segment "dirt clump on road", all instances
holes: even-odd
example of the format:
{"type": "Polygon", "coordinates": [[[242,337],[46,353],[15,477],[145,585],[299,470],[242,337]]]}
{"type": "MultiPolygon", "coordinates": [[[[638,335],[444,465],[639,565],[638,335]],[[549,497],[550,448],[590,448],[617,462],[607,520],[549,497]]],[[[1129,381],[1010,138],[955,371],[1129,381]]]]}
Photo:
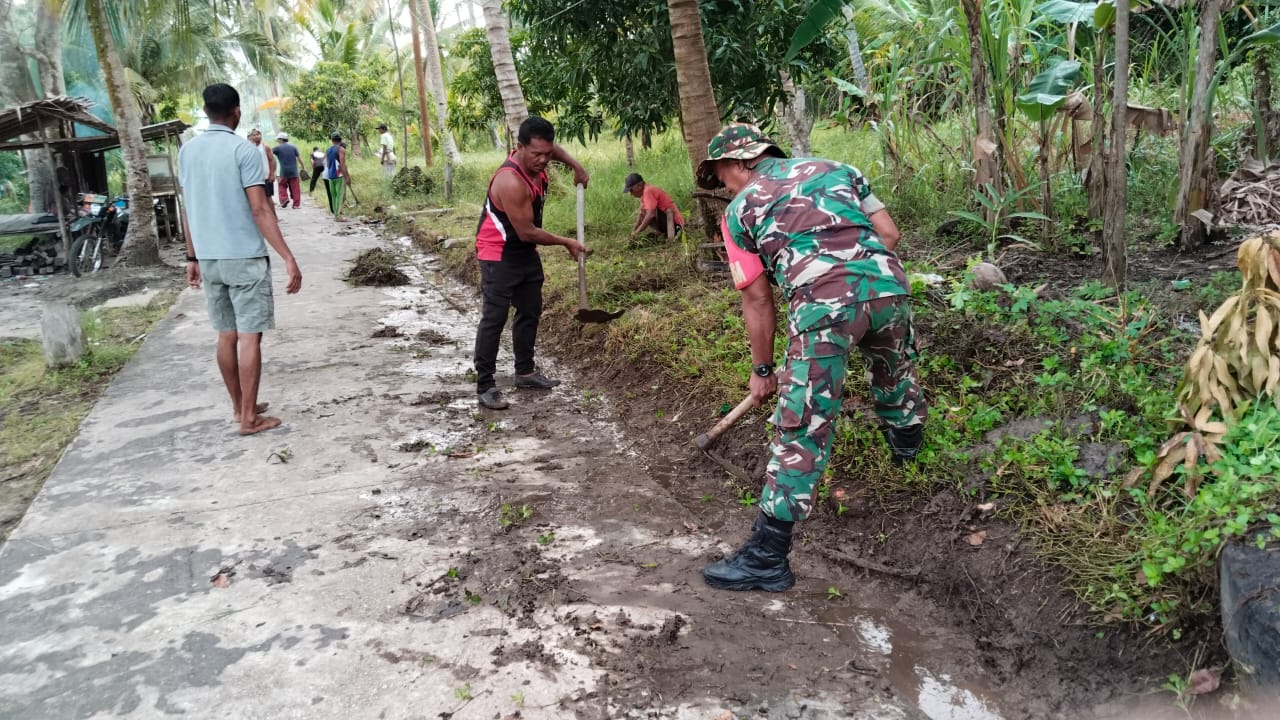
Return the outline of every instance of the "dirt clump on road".
{"type": "Polygon", "coordinates": [[[398,266],[402,261],[398,256],[381,248],[373,248],[363,252],[355,258],[346,278],[351,283],[361,286],[401,286],[409,283],[409,278],[398,266]]]}

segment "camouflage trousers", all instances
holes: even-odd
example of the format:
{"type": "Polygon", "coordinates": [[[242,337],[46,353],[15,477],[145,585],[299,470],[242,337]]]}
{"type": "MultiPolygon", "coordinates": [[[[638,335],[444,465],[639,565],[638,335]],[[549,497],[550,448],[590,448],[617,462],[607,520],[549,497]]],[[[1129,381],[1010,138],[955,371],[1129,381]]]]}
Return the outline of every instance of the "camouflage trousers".
{"type": "Polygon", "coordinates": [[[803,521],[811,511],[814,490],[828,464],[835,423],[839,413],[849,354],[856,345],[869,367],[875,410],[885,428],[905,428],[925,422],[926,408],[915,367],[916,349],[910,309],[907,296],[895,296],[859,303],[832,321],[790,337],[786,362],[778,377],[778,403],[772,421],[776,428],[760,506],[765,513],[781,521],[803,521]]]}

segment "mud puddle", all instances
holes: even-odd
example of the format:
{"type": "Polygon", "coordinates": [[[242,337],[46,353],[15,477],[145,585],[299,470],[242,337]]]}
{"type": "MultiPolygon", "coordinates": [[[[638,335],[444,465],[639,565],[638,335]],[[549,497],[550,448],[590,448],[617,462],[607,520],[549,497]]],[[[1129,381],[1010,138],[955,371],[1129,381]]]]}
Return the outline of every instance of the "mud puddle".
{"type": "Polygon", "coordinates": [[[383,325],[398,327],[400,336],[380,340],[407,351],[398,371],[410,377],[434,380],[431,391],[406,400],[416,419],[397,441],[413,456],[395,471],[407,477],[404,492],[378,497],[368,534],[428,545],[443,560],[422,564],[417,593],[403,611],[430,623],[473,628],[483,615],[503,630],[467,640],[489,648],[487,658],[468,651],[462,672],[473,689],[501,684],[514,665],[546,680],[524,685],[525,696],[555,697],[556,713],[523,717],[626,717],[929,718],[933,720],[993,720],[1029,716],[984,672],[971,639],[935,619],[943,615],[912,591],[831,565],[799,544],[793,560],[800,584],[784,595],[718,593],[704,586],[699,571],[710,560],[736,546],[746,534],[753,511],[732,498],[727,475],[692,469],[691,448],[671,447],[668,454],[629,441],[605,399],[583,389],[567,369],[540,355],[539,366],[565,383],[549,392],[511,390],[509,348],[499,357],[499,386],[513,401],[508,412],[483,411],[475,405],[470,356],[478,306],[474,292],[445,278],[433,258],[416,256],[402,267],[412,284],[385,290],[383,325]],[[436,341],[425,355],[407,352],[424,331],[436,341]],[[577,684],[570,693],[562,683],[567,677],[577,684]]]}

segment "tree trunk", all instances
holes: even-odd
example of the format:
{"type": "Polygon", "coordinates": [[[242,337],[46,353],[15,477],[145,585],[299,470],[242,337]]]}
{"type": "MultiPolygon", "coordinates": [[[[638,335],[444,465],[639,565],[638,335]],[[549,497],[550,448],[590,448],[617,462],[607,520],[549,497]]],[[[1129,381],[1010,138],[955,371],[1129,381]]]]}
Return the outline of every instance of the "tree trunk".
{"type": "MultiPolygon", "coordinates": [[[[527,106],[520,83],[512,52],[501,0],[482,0],[482,7],[491,57],[504,110],[509,138],[516,138],[520,124],[528,117],[527,106]]],[[[509,152],[515,147],[508,147],[509,152]]]]}
{"type": "Polygon", "coordinates": [[[787,71],[779,71],[782,87],[787,98],[782,112],[784,123],[790,142],[792,156],[805,157],[811,155],[810,136],[815,119],[807,112],[804,88],[796,85],[787,71]]]}
{"type": "Polygon", "coordinates": [[[862,56],[859,37],[854,22],[854,14],[849,4],[844,4],[843,13],[846,20],[846,36],[852,70],[856,85],[866,94],[870,93],[869,81],[862,56]]]}
{"type": "Polygon", "coordinates": [[[1208,145],[1211,134],[1210,85],[1215,69],[1219,19],[1227,0],[1205,0],[1202,5],[1199,23],[1199,39],[1191,100],[1184,118],[1179,156],[1179,181],[1172,221],[1180,227],[1180,239],[1183,249],[1193,249],[1202,243],[1208,233],[1204,224],[1194,216],[1195,212],[1206,207],[1208,191],[1212,176],[1212,154],[1208,145]]]}
{"type": "Polygon", "coordinates": [[[633,139],[630,133],[629,133],[624,136],[624,147],[627,166],[633,168],[635,164],[635,156],[633,139]]]}
{"type": "Polygon", "coordinates": [[[57,11],[60,3],[43,0],[37,3],[37,21],[35,35],[35,47],[38,52],[37,63],[41,85],[46,97],[66,96],[65,80],[63,73],[61,39],[62,23],[57,11]]]}
{"type": "MultiPolygon", "coordinates": [[[[980,190],[989,183],[997,194],[1001,193],[1002,183],[1000,157],[992,115],[990,93],[989,69],[983,53],[981,41],[981,8],[978,0],[961,0],[965,16],[970,54],[971,90],[975,110],[976,132],[974,143],[975,184],[980,190]]],[[[998,218],[988,210],[988,222],[997,222],[998,218]]]]}
{"type": "Polygon", "coordinates": [[[427,88],[422,57],[420,24],[417,12],[415,0],[410,0],[411,31],[413,38],[413,45],[415,76],[418,92],[418,100],[420,123],[420,132],[423,149],[425,165],[429,167],[433,165],[431,134],[430,129],[431,125],[427,107],[427,88]]]}
{"type": "MultiPolygon", "coordinates": [[[[682,130],[691,164],[695,173],[699,163],[707,157],[707,145],[720,129],[720,112],[715,100],[702,33],[700,14],[697,0],[667,0],[677,78],[682,130]]],[[[714,234],[717,224],[716,210],[704,198],[698,198],[698,206],[708,235],[714,234]]]]}
{"type": "Polygon", "coordinates": [[[1126,146],[1128,122],[1127,100],[1129,65],[1129,0],[1115,0],[1116,15],[1114,28],[1115,40],[1111,135],[1106,157],[1106,198],[1104,206],[1102,240],[1104,268],[1101,281],[1119,291],[1125,287],[1127,267],[1125,221],[1125,209],[1127,194],[1127,159],[1126,146]]]}
{"type": "Polygon", "coordinates": [[[1273,156],[1277,131],[1277,115],[1273,107],[1272,61],[1273,53],[1271,46],[1263,46],[1255,49],[1253,58],[1255,70],[1252,98],[1254,106],[1255,126],[1254,131],[1255,135],[1253,152],[1255,157],[1266,165],[1273,156]]]}
{"type": "MultiPolygon", "coordinates": [[[[12,26],[13,3],[9,0],[0,0],[0,105],[5,106],[19,105],[40,99],[27,68],[27,61],[17,32],[12,26]]],[[[36,213],[56,212],[53,194],[53,163],[49,153],[43,149],[31,149],[22,152],[27,169],[28,199],[31,212],[36,213]]],[[[43,63],[39,63],[44,75],[43,63]]],[[[30,136],[26,139],[38,139],[30,136]]]]}
{"type": "Polygon", "coordinates": [[[391,0],[385,0],[388,14],[388,21],[396,63],[396,68],[400,107],[401,111],[402,141],[400,151],[407,167],[408,149],[408,131],[407,112],[405,104],[401,54],[395,31],[396,15],[392,13],[391,0]]]}
{"type": "Polygon", "coordinates": [[[419,11],[420,26],[423,37],[427,76],[436,107],[436,118],[445,156],[445,201],[452,200],[452,179],[453,167],[461,163],[461,157],[448,126],[447,95],[443,72],[443,64],[432,14],[427,0],[413,0],[419,11]]]}
{"type": "Polygon", "coordinates": [[[141,136],[141,123],[139,111],[129,85],[122,62],[109,28],[104,0],[86,0],[86,14],[116,121],[126,172],[126,186],[130,201],[131,215],[123,250],[125,262],[134,266],[160,263],[159,251],[151,184],[147,160],[147,147],[141,136]]]}

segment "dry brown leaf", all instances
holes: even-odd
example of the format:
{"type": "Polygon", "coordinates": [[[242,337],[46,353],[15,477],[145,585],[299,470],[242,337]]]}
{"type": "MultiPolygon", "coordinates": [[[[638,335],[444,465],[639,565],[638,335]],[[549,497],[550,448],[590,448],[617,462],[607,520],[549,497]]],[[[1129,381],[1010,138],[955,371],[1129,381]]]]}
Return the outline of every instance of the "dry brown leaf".
{"type": "Polygon", "coordinates": [[[986,530],[981,530],[968,535],[965,539],[968,544],[975,547],[981,546],[985,541],[988,534],[986,530]]]}
{"type": "Polygon", "coordinates": [[[1217,690],[1220,685],[1220,675],[1216,670],[1202,668],[1195,671],[1189,676],[1188,683],[1187,692],[1192,695],[1199,695],[1211,693],[1217,690]]]}

